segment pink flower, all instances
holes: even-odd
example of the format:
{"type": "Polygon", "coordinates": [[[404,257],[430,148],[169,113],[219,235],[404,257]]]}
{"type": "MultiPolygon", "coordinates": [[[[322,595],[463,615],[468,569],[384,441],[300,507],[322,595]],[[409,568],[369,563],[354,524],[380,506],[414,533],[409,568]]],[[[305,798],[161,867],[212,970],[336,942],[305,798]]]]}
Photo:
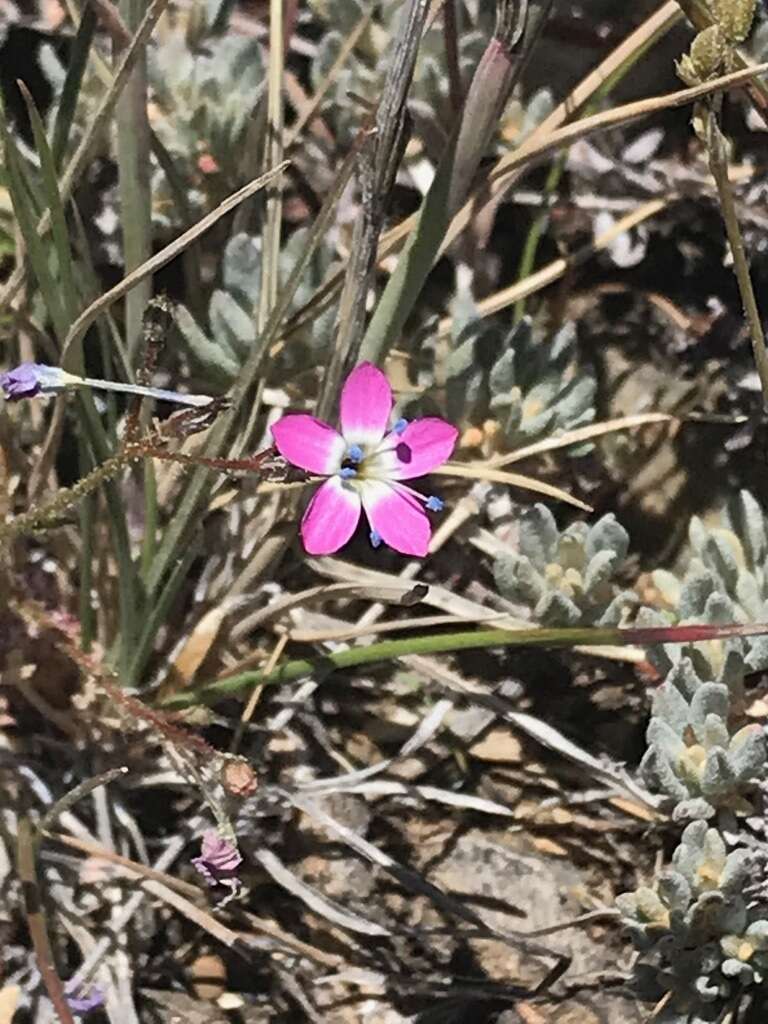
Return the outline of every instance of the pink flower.
{"type": "Polygon", "coordinates": [[[402,554],[426,556],[432,531],[423,507],[439,512],[443,505],[439,498],[427,497],[400,482],[427,474],[450,458],[459,431],[439,417],[428,417],[408,422],[400,420],[387,430],[394,399],[386,376],[370,363],[362,363],[349,375],[342,390],[340,414],[341,432],[307,414],[287,414],[271,427],[276,446],[281,455],[295,466],[328,478],[313,496],[301,523],[302,539],[308,554],[333,554],[351,539],[364,509],[371,526],[371,541],[375,547],[383,541],[402,554]]]}

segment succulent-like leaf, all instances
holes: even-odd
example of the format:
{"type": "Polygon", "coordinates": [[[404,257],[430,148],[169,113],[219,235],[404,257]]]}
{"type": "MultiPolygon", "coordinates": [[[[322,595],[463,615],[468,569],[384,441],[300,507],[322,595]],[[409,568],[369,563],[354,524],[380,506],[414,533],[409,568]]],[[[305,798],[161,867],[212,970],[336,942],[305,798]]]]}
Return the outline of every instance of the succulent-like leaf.
{"type": "Polygon", "coordinates": [[[697,737],[702,743],[704,724],[707,716],[714,715],[726,724],[729,711],[729,692],[728,687],[720,683],[707,682],[700,685],[692,697],[690,705],[690,719],[697,737]]]}
{"type": "Polygon", "coordinates": [[[649,747],[642,760],[639,769],[640,775],[653,790],[661,793],[677,802],[685,800],[689,795],[686,787],[675,773],[668,759],[661,751],[654,747],[649,747]]]}
{"type": "Polygon", "coordinates": [[[581,620],[581,613],[577,605],[569,598],[559,591],[548,591],[535,608],[535,618],[544,625],[557,626],[575,625],[581,620]]]}
{"type": "Polygon", "coordinates": [[[215,290],[211,298],[209,309],[209,317],[212,331],[217,342],[225,344],[242,362],[246,359],[256,340],[255,321],[242,308],[229,293],[222,290],[215,290]]]}
{"type": "Polygon", "coordinates": [[[707,821],[713,818],[717,812],[715,807],[701,796],[689,799],[685,799],[678,802],[673,809],[672,814],[673,821],[676,823],[682,823],[700,820],[707,821]]]}
{"type": "Polygon", "coordinates": [[[690,709],[689,704],[683,696],[678,687],[667,681],[656,692],[653,703],[653,716],[662,720],[672,728],[678,739],[682,737],[686,728],[690,721],[690,709]]]}
{"type": "Polygon", "coordinates": [[[755,857],[750,851],[742,849],[733,852],[728,855],[720,878],[719,887],[726,894],[740,894],[755,868],[755,857]]]}
{"type": "Polygon", "coordinates": [[[495,558],[493,568],[495,583],[502,596],[511,601],[534,605],[540,601],[545,591],[545,581],[525,556],[509,552],[502,552],[495,558]]]}
{"type": "Polygon", "coordinates": [[[741,539],[744,549],[747,566],[750,570],[764,565],[768,551],[768,537],[766,533],[766,523],[761,507],[751,493],[742,489],[728,507],[728,519],[732,529],[741,539]]]}
{"type": "Polygon", "coordinates": [[[621,562],[626,558],[629,547],[629,535],[612,513],[602,517],[590,528],[587,536],[586,545],[587,554],[591,558],[598,553],[607,550],[615,554],[617,562],[621,562]]]}
{"type": "Polygon", "coordinates": [[[692,898],[691,888],[688,882],[682,874],[671,869],[664,872],[659,879],[658,891],[661,899],[670,910],[684,910],[688,908],[692,898]]]}
{"type": "Polygon", "coordinates": [[[707,798],[716,800],[737,791],[738,781],[735,771],[730,764],[725,750],[716,747],[708,751],[705,765],[701,780],[701,792],[707,798]]]}
{"type": "Polygon", "coordinates": [[[537,503],[524,514],[520,523],[519,532],[519,547],[520,553],[528,558],[534,566],[540,570],[556,559],[558,542],[560,534],[553,515],[547,506],[537,503]]]}
{"type": "Polygon", "coordinates": [[[751,779],[758,779],[765,778],[768,767],[766,761],[768,756],[765,737],[763,730],[756,722],[744,727],[732,737],[728,748],[729,760],[737,779],[743,783],[751,779]]]}
{"type": "Polygon", "coordinates": [[[679,605],[679,615],[682,620],[689,620],[696,619],[703,615],[707,601],[716,588],[716,582],[713,574],[702,566],[698,571],[692,571],[687,574],[681,586],[679,605]]]}
{"type": "Polygon", "coordinates": [[[179,305],[174,312],[177,325],[190,353],[206,371],[225,383],[229,383],[238,373],[240,366],[239,360],[226,341],[221,339],[211,340],[198,325],[185,306],[179,305]]]}

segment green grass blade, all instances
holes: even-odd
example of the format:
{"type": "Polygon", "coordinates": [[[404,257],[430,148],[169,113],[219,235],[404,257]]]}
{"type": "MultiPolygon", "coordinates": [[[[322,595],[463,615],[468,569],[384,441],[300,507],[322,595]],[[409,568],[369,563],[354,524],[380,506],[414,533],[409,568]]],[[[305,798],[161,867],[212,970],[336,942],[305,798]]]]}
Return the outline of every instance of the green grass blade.
{"type": "Polygon", "coordinates": [[[47,245],[39,238],[36,228],[38,217],[26,183],[28,171],[23,165],[21,157],[8,129],[2,108],[0,108],[0,119],[9,189],[14,212],[26,249],[28,258],[38,283],[45,306],[54,326],[55,332],[60,341],[66,336],[68,321],[61,298],[59,285],[52,272],[47,245]]]}
{"type": "Polygon", "coordinates": [[[436,634],[384,641],[366,646],[359,646],[333,652],[319,658],[290,660],[277,665],[271,672],[251,671],[225,678],[197,690],[175,695],[166,702],[173,708],[215,703],[257,686],[289,683],[311,675],[323,676],[332,671],[383,662],[410,655],[428,655],[500,647],[534,647],[555,648],[580,646],[651,645],[661,643],[690,643],[736,636],[741,637],[768,634],[768,624],[740,625],[702,625],[659,627],[582,627],[474,630],[440,635],[436,634]]]}
{"type": "Polygon", "coordinates": [[[54,126],[51,147],[56,168],[60,170],[74,120],[75,112],[86,67],[97,24],[96,6],[86,3],[70,53],[66,75],[60,98],[54,126]]]}
{"type": "MultiPolygon", "coordinates": [[[[75,319],[80,310],[80,302],[75,283],[71,244],[64,209],[60,195],[54,157],[47,138],[44,125],[30,93],[23,83],[19,83],[29,116],[36,148],[40,161],[42,184],[47,208],[50,212],[52,233],[57,258],[63,304],[69,322],[75,319]]],[[[63,335],[59,341],[63,344],[63,335]]]]}

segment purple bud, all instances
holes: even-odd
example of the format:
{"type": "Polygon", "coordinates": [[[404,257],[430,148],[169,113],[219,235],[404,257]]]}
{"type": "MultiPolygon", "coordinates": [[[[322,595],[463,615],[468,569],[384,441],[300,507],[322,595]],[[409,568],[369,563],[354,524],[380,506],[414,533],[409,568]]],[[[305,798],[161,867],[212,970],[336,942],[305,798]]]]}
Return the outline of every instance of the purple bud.
{"type": "Polygon", "coordinates": [[[240,888],[240,881],[237,877],[237,871],[242,861],[242,857],[234,844],[221,836],[214,830],[209,830],[204,833],[202,840],[200,856],[192,859],[192,863],[195,868],[205,879],[209,886],[223,885],[231,889],[233,894],[240,888]]]}
{"type": "Polygon", "coordinates": [[[7,401],[15,401],[35,396],[43,392],[55,391],[64,387],[75,378],[59,368],[36,363],[26,362],[10,370],[0,374],[0,386],[7,401]]]}
{"type": "Polygon", "coordinates": [[[95,986],[87,990],[78,984],[71,981],[65,987],[65,995],[69,1006],[74,1014],[83,1015],[104,1005],[105,997],[103,990],[95,986]]]}

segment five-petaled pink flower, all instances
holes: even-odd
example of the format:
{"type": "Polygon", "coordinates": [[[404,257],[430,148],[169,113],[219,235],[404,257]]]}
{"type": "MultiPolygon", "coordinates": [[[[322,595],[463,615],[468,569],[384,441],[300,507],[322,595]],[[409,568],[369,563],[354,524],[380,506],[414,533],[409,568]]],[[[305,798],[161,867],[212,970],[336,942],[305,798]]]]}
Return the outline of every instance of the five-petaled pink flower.
{"type": "Polygon", "coordinates": [[[383,541],[403,555],[425,556],[432,531],[423,506],[434,512],[443,508],[440,499],[422,495],[400,481],[425,475],[450,458],[459,431],[439,417],[427,417],[408,422],[400,420],[387,430],[393,404],[392,392],[386,376],[370,363],[362,363],[349,375],[342,390],[340,408],[341,432],[308,414],[287,414],[271,427],[277,451],[290,463],[305,470],[328,478],[314,495],[302,519],[301,534],[305,549],[311,554],[329,554],[338,550],[352,537],[364,509],[371,526],[371,542],[376,546],[383,541]]]}

